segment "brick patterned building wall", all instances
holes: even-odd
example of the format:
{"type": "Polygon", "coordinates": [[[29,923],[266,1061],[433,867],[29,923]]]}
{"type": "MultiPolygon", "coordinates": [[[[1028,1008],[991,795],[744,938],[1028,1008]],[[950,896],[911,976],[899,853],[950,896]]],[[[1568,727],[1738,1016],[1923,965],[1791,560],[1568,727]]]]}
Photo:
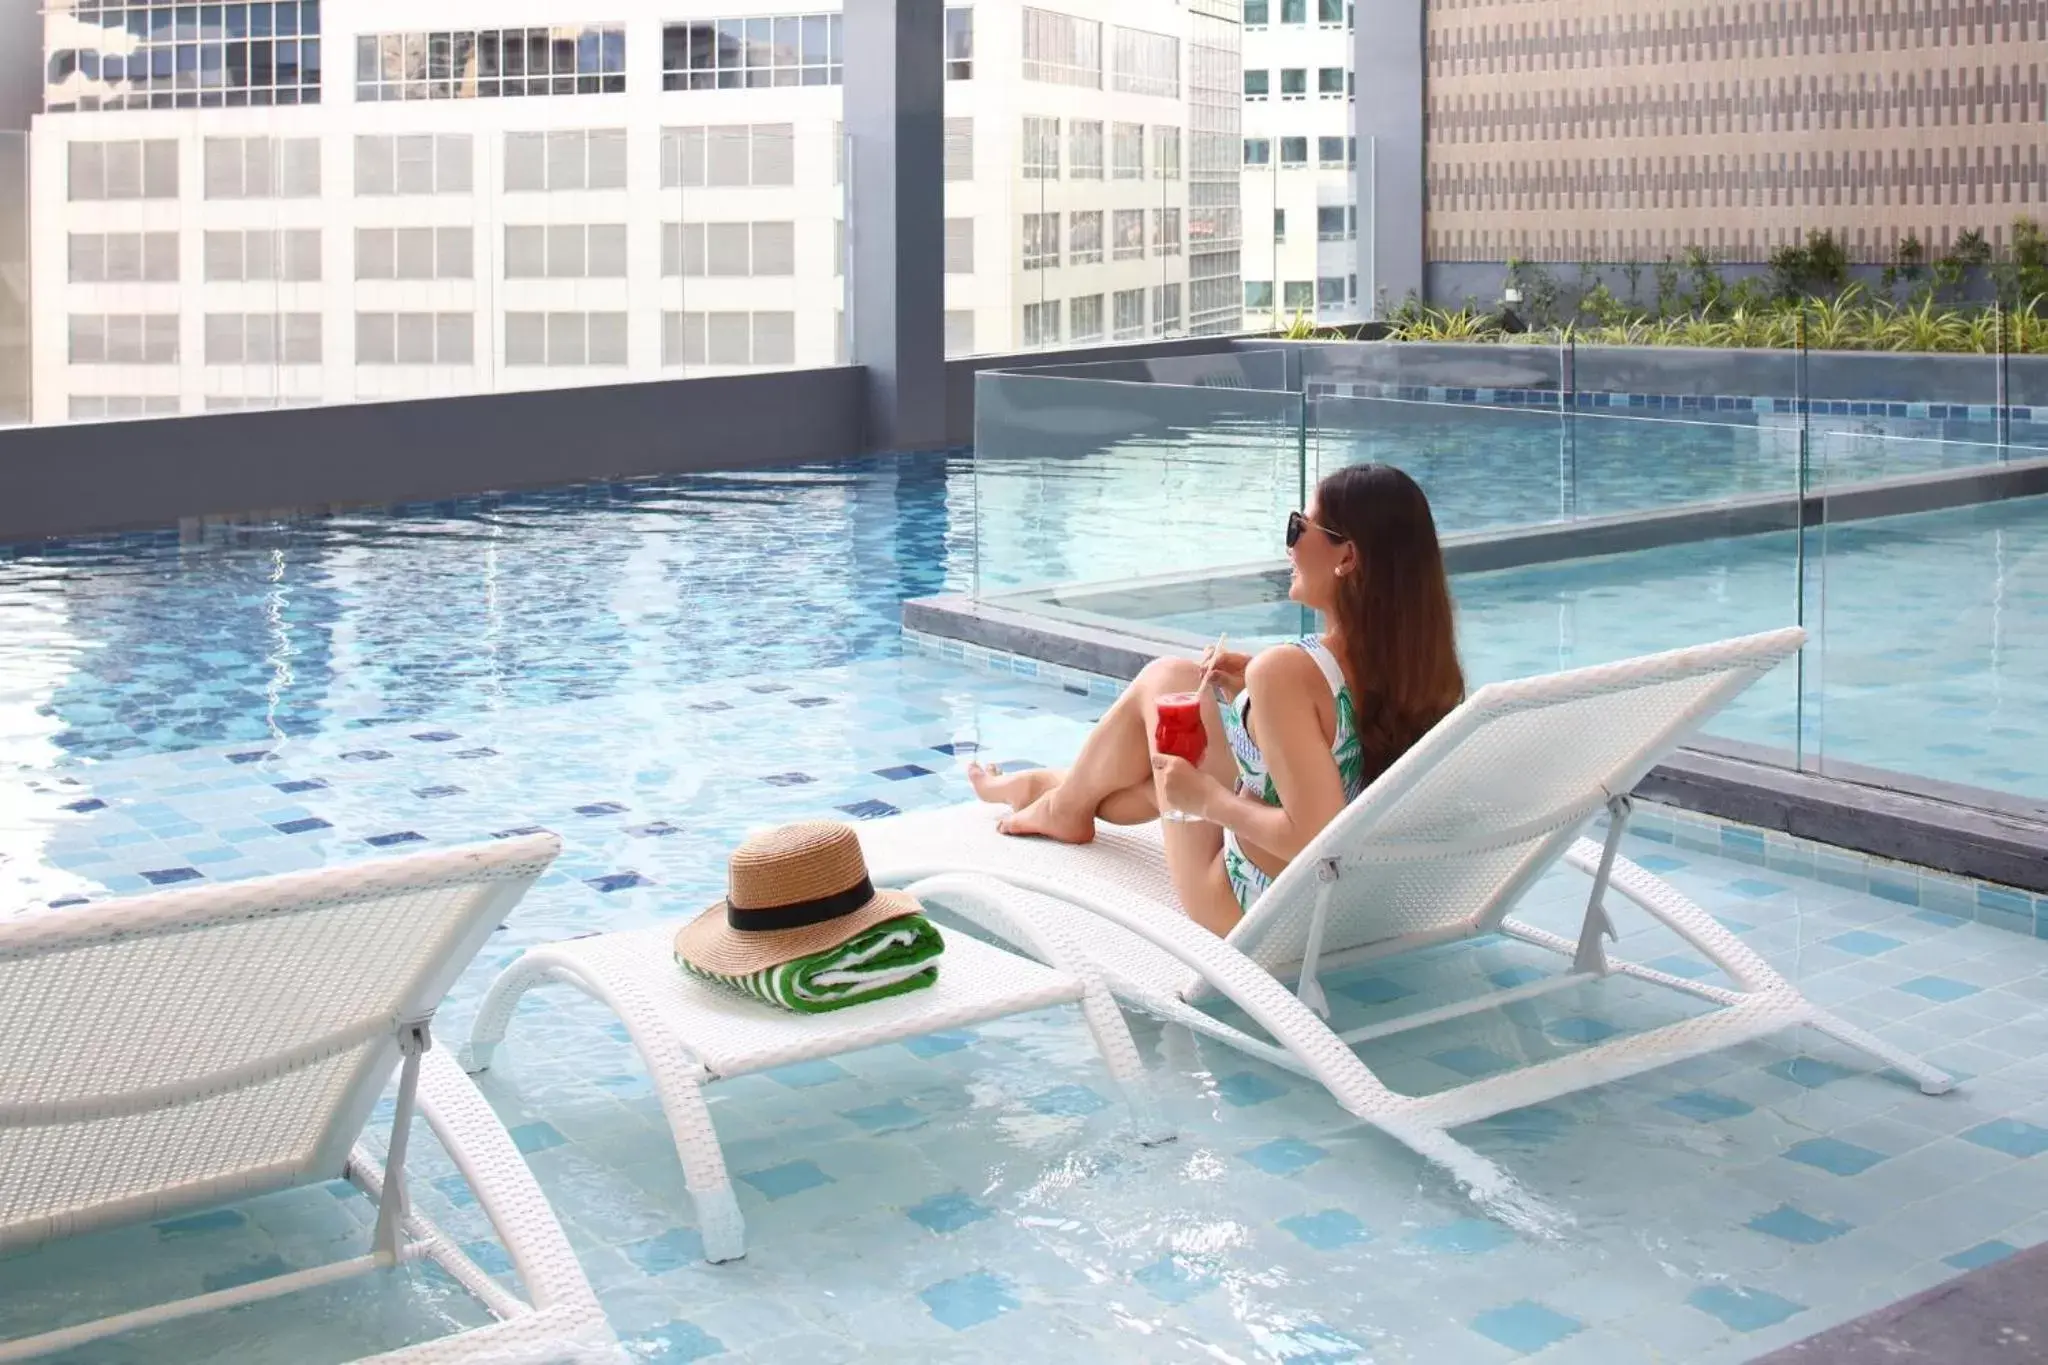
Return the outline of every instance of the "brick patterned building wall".
{"type": "Polygon", "coordinates": [[[1757,262],[1811,230],[1831,229],[1859,262],[1887,261],[1898,239],[1912,233],[1934,253],[1972,227],[2000,246],[2019,215],[2048,221],[2048,0],[1801,0],[1638,8],[1610,0],[1427,0],[1427,251],[1431,262],[1659,260],[1698,245],[1720,260],[1757,262]]]}

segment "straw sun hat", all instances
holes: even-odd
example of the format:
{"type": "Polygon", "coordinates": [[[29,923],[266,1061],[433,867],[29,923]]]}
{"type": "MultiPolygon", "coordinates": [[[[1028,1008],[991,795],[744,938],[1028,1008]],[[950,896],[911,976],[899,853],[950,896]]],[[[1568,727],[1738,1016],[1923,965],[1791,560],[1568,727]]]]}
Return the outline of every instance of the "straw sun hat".
{"type": "Polygon", "coordinates": [[[907,893],[873,888],[856,832],[850,826],[835,822],[805,822],[752,835],[730,856],[728,896],[685,925],[675,936],[675,953],[694,966],[722,976],[743,976],[834,948],[886,920],[921,913],[922,906],[907,893]]]}

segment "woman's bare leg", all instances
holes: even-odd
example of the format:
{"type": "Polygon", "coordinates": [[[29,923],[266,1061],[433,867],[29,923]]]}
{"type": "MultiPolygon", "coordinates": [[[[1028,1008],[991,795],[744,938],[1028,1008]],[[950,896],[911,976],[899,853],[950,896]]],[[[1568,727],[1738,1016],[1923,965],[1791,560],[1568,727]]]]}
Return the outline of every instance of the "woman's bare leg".
{"type": "Polygon", "coordinates": [[[1165,657],[1147,665],[1097,723],[1065,775],[999,825],[1005,834],[1045,836],[1068,844],[1092,841],[1098,814],[1117,823],[1138,823],[1157,816],[1156,799],[1147,814],[1134,790],[1151,788],[1151,734],[1156,697],[1169,693],[1192,690],[1200,684],[1200,667],[1191,660],[1165,657]]]}
{"type": "MultiPolygon", "coordinates": [[[[1004,773],[970,763],[968,773],[970,782],[979,798],[987,803],[1007,805],[1017,811],[1039,799],[1065,779],[1066,770],[1034,768],[1015,773],[1004,773]]],[[[1097,808],[1096,817],[1103,822],[1119,825],[1147,824],[1159,817],[1154,783],[1149,779],[1132,787],[1109,794],[1097,808]]]]}

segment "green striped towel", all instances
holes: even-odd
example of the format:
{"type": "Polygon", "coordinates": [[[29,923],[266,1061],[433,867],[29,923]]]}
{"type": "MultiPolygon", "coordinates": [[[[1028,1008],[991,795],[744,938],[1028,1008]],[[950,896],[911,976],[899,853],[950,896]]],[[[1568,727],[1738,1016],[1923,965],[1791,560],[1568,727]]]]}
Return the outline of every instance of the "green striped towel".
{"type": "Polygon", "coordinates": [[[885,920],[835,948],[741,976],[730,976],[705,970],[677,956],[677,963],[692,974],[745,993],[773,1005],[796,1012],[815,1014],[929,987],[935,983],[944,946],[939,930],[920,914],[885,920]]]}

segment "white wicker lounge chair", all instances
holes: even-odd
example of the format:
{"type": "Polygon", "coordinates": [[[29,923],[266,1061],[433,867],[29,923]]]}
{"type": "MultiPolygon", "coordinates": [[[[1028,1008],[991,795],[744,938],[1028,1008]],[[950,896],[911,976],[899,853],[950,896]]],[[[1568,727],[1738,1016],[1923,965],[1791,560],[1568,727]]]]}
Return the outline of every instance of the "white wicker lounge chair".
{"type": "Polygon", "coordinates": [[[450,985],[560,848],[548,835],[0,919],[0,1255],[119,1224],[151,1220],[345,1176],[378,1202],[378,1219],[366,1255],[0,1344],[0,1362],[26,1359],[128,1331],[432,1258],[502,1321],[374,1358],[388,1362],[616,1359],[617,1346],[563,1232],[508,1134],[469,1079],[429,1038],[429,1021],[450,985]],[[414,1109],[425,1117],[491,1219],[532,1302],[521,1302],[408,1206],[403,1175],[414,1109]],[[357,1141],[395,1070],[400,1077],[388,1155],[382,1169],[357,1141]]]}
{"type": "Polygon", "coordinates": [[[1506,1185],[1500,1172],[1448,1136],[1445,1130],[1805,1023],[1908,1074],[1930,1094],[1948,1090],[1951,1078],[1817,1007],[1710,915],[1617,851],[1635,783],[1714,711],[1800,647],[1805,633],[1796,628],[1479,689],[1360,796],[1284,871],[1225,940],[1196,928],[1178,909],[1164,867],[1158,826],[1100,829],[1094,843],[1076,847],[998,834],[996,808],[977,804],[868,822],[860,831],[874,877],[949,906],[957,896],[1006,906],[1014,919],[1083,944],[1120,1000],[1322,1082],[1345,1108],[1479,1185],[1506,1185]],[[1391,1091],[1355,1056],[1353,1045],[1521,1001],[1616,972],[1691,994],[1723,1008],[1420,1098],[1391,1091]],[[1330,968],[1496,933],[1553,950],[1570,961],[1565,973],[1336,1034],[1317,975],[1330,968]],[[1604,900],[1610,889],[1640,907],[1717,965],[1734,984],[1724,988],[1607,957],[1602,940],[1615,936],[1604,900]],[[1593,879],[1577,939],[1562,937],[1507,917],[1523,893],[1560,858],[1593,879]],[[1224,995],[1273,1037],[1267,1043],[1195,1006],[1224,995]],[[1609,817],[1604,845],[1577,837],[1605,810],[1609,817]]]}
{"type": "Polygon", "coordinates": [[[745,1227],[701,1087],[715,1081],[902,1041],[1052,1006],[1076,1002],[1113,1079],[1121,1088],[1142,1143],[1169,1141],[1151,1099],[1146,1074],[1124,1019],[1101,979],[1057,925],[1013,919],[1001,903],[982,905],[970,894],[953,904],[987,932],[1018,945],[1037,962],[956,932],[949,935],[935,986],[818,1015],[796,1015],[686,975],[673,961],[674,924],[554,943],[526,952],[492,984],[474,1026],[466,1064],[475,1072],[488,1067],[525,991],[553,981],[573,986],[607,1006],[621,1020],[645,1063],[667,1116],[696,1214],[706,1260],[717,1264],[745,1255],[745,1227]]]}

